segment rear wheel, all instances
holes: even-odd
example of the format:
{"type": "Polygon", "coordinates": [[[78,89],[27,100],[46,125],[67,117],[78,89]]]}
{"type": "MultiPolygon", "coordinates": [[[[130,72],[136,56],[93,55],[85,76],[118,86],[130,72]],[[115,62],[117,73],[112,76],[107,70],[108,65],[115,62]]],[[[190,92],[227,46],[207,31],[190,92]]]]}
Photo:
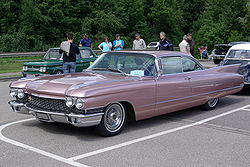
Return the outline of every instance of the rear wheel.
{"type": "Polygon", "coordinates": [[[219,98],[215,98],[208,100],[206,104],[204,104],[204,108],[208,110],[211,110],[215,108],[219,101],[219,98]]]}
{"type": "Polygon", "coordinates": [[[111,104],[105,109],[103,117],[99,125],[95,127],[96,132],[100,135],[103,136],[113,136],[119,134],[122,130],[125,124],[126,120],[126,113],[122,104],[118,103],[114,103],[112,104],[111,104]]]}

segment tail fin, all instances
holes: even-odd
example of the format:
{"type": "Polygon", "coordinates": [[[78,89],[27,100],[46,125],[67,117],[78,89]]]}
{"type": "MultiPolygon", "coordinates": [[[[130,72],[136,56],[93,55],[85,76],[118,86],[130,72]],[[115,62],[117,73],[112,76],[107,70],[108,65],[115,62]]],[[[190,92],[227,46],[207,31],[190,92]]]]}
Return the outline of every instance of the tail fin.
{"type": "Polygon", "coordinates": [[[234,73],[238,73],[238,70],[240,66],[240,64],[234,64],[232,65],[220,66],[212,68],[209,69],[217,72],[223,72],[234,73]]]}

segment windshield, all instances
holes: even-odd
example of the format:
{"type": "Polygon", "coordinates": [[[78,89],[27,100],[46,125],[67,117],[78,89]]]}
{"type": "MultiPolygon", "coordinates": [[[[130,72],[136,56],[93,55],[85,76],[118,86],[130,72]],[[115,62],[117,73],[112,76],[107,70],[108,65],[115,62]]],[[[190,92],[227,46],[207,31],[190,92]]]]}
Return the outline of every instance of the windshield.
{"type": "Polygon", "coordinates": [[[250,59],[250,50],[232,50],[228,53],[227,58],[244,59],[250,59]]]}
{"type": "Polygon", "coordinates": [[[44,59],[58,60],[62,60],[62,54],[59,54],[59,49],[49,49],[46,53],[44,57],[44,59]]]}
{"type": "Polygon", "coordinates": [[[105,71],[117,72],[130,75],[145,76],[153,76],[156,74],[155,63],[155,57],[151,55],[144,54],[126,53],[107,53],[102,55],[95,61],[93,65],[88,68],[88,70],[105,71]]]}

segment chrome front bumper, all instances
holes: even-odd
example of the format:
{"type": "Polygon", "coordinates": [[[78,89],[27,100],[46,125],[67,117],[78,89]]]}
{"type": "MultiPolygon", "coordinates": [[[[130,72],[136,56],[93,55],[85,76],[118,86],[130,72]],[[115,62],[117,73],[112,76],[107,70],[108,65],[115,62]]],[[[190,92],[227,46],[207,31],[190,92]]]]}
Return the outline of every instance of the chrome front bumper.
{"type": "Polygon", "coordinates": [[[100,124],[102,117],[104,113],[86,114],[76,114],[72,113],[68,114],[53,112],[51,112],[43,111],[27,107],[24,103],[19,103],[15,101],[10,101],[9,104],[10,105],[12,110],[17,113],[28,114],[35,116],[38,120],[46,122],[59,122],[64,123],[71,124],[78,127],[85,127],[94,126],[100,124]]]}

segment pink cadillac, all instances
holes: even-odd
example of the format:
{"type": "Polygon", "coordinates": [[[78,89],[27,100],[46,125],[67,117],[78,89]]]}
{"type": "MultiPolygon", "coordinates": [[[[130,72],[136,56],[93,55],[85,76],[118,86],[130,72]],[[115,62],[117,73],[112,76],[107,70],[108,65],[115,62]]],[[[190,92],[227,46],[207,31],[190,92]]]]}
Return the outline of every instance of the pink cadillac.
{"type": "Polygon", "coordinates": [[[200,105],[207,109],[213,109],[218,103],[220,97],[235,93],[241,90],[243,86],[243,77],[237,73],[238,65],[233,65],[217,67],[209,69],[204,69],[200,63],[192,57],[180,52],[156,51],[122,51],[120,52],[111,52],[101,55],[88,69],[81,73],[47,76],[29,79],[25,78],[21,79],[10,84],[10,95],[16,99],[9,102],[10,106],[15,112],[34,115],[38,120],[46,122],[60,122],[67,123],[80,127],[93,126],[98,133],[103,136],[112,136],[120,133],[128,120],[140,120],[200,105]]]}

